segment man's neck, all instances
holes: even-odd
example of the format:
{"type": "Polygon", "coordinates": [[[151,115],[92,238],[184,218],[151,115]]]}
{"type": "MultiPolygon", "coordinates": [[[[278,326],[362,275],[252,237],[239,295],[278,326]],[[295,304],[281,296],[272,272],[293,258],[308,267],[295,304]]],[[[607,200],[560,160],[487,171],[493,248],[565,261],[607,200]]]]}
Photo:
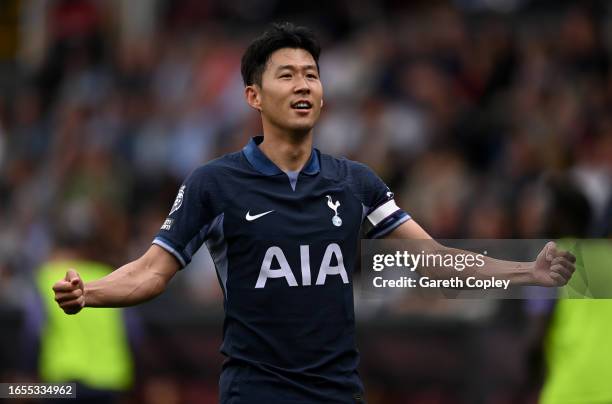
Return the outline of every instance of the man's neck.
{"type": "Polygon", "coordinates": [[[264,140],[259,146],[260,150],[278,167],[284,172],[292,171],[293,172],[301,171],[309,160],[312,148],[312,130],[305,134],[294,134],[285,132],[281,133],[274,131],[264,131],[264,140]]]}

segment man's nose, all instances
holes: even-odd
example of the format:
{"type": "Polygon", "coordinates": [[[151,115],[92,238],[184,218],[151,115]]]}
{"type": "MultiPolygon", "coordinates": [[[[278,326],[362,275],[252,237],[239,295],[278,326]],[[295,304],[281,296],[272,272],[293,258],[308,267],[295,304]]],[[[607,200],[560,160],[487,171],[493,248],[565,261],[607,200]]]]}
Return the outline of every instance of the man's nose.
{"type": "Polygon", "coordinates": [[[296,81],[295,88],[295,92],[298,93],[309,93],[310,91],[310,87],[308,82],[305,76],[297,76],[296,81]]]}

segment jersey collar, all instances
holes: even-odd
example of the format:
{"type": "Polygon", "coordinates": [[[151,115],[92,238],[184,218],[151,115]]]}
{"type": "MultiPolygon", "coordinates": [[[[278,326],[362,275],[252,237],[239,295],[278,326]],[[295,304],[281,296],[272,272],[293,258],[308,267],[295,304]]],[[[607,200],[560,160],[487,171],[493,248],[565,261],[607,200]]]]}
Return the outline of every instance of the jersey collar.
{"type": "MultiPolygon", "coordinates": [[[[243,149],[244,154],[251,166],[261,173],[268,176],[275,175],[284,173],[259,149],[258,145],[262,143],[264,138],[263,136],[257,136],[252,138],[249,142],[243,149]]],[[[320,166],[318,154],[318,150],[313,147],[309,160],[300,172],[309,175],[314,175],[318,174],[320,170],[320,166]]]]}

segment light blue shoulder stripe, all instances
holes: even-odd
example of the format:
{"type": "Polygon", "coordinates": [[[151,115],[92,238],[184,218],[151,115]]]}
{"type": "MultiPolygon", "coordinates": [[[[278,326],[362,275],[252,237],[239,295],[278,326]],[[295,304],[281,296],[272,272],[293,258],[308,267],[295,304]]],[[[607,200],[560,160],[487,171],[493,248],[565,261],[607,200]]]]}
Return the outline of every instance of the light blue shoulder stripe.
{"type": "Polygon", "coordinates": [[[153,241],[152,243],[157,245],[159,246],[168,252],[175,256],[182,266],[183,267],[187,266],[186,265],[186,261],[185,260],[180,253],[160,237],[156,237],[153,241]]]}

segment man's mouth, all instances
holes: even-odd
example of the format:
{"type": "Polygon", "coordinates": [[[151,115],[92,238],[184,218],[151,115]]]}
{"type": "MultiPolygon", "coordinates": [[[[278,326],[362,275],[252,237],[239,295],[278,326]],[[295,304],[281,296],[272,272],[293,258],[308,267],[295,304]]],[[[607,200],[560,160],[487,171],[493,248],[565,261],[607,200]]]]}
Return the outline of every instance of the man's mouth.
{"type": "Polygon", "coordinates": [[[291,108],[301,110],[308,110],[312,108],[312,104],[309,101],[301,100],[291,104],[291,108]]]}

